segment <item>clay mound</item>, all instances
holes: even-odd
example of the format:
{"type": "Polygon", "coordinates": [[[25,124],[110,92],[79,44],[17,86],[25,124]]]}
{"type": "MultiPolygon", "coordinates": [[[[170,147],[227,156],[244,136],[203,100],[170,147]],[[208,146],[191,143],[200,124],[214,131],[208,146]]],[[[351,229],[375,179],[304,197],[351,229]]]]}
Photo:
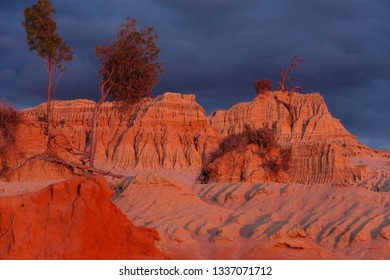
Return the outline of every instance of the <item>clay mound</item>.
{"type": "Polygon", "coordinates": [[[277,148],[270,150],[263,156],[259,156],[259,148],[253,145],[243,146],[244,150],[233,150],[217,158],[210,163],[206,165],[205,170],[200,176],[200,180],[207,183],[214,182],[288,182],[289,178],[284,169],[282,171],[283,157],[281,150],[277,148]],[[202,175],[206,172],[206,176],[202,175]],[[207,181],[204,179],[206,177],[207,181]]]}
{"type": "Polygon", "coordinates": [[[0,196],[0,259],[163,259],[164,255],[155,247],[155,241],[159,239],[158,233],[154,230],[141,227],[135,227],[120,211],[111,201],[112,193],[104,177],[90,177],[85,179],[81,178],[54,184],[34,192],[30,192],[16,196],[0,196]]]}
{"type": "MultiPolygon", "coordinates": [[[[319,93],[305,94],[293,93],[289,95],[278,91],[258,95],[252,102],[239,103],[227,110],[219,110],[209,117],[210,125],[218,130],[221,134],[226,136],[242,132],[247,125],[253,128],[261,128],[265,127],[273,130],[279,143],[283,147],[292,149],[291,162],[287,177],[281,182],[291,182],[307,184],[330,183],[349,185],[357,185],[376,190],[384,188],[383,181],[390,176],[390,152],[373,150],[360,143],[342,126],[341,122],[330,114],[324,100],[319,93]]],[[[256,172],[250,160],[243,166],[236,165],[235,169],[228,172],[239,173],[241,169],[256,172]]],[[[260,182],[264,181],[261,171],[259,176],[252,176],[249,181],[260,182]]],[[[228,170],[228,166],[220,166],[221,169],[228,170]]],[[[224,162],[229,165],[228,161],[224,162]]]]}
{"type": "Polygon", "coordinates": [[[390,259],[390,225],[389,221],[390,209],[390,199],[386,193],[374,192],[360,188],[349,188],[327,185],[312,185],[269,183],[236,183],[192,184],[181,182],[177,175],[160,177],[151,173],[137,175],[123,192],[115,199],[115,203],[136,225],[156,228],[161,238],[160,246],[169,256],[176,259],[390,259]]]}
{"type": "Polygon", "coordinates": [[[356,142],[356,138],[352,135],[344,128],[339,120],[334,118],[330,113],[322,96],[318,93],[303,94],[293,93],[290,95],[280,91],[274,91],[259,95],[250,102],[245,102],[239,103],[227,110],[220,110],[216,112],[209,117],[210,124],[214,127],[221,133],[225,135],[244,131],[245,124],[255,128],[261,128],[264,126],[275,129],[278,139],[285,141],[297,141],[310,142],[322,140],[329,141],[351,142],[356,142]]]}
{"type": "Polygon", "coordinates": [[[291,149],[284,149],[277,143],[273,131],[269,129],[253,129],[247,126],[242,133],[237,133],[227,136],[221,143],[218,150],[209,155],[204,162],[201,175],[199,177],[200,181],[204,183],[213,182],[235,182],[239,181],[252,182],[266,181],[281,182],[289,181],[288,175],[284,172],[289,169],[291,158],[291,149]]]}

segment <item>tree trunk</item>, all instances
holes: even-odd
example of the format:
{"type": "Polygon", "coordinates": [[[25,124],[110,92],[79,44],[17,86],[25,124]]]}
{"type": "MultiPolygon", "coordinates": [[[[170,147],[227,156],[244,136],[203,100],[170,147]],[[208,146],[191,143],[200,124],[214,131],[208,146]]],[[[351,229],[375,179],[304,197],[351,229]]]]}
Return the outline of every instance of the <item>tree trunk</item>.
{"type": "Polygon", "coordinates": [[[111,84],[106,90],[106,85],[111,81],[113,73],[113,70],[107,80],[100,85],[101,97],[98,103],[96,103],[94,109],[93,108],[92,123],[90,138],[90,142],[89,159],[89,164],[90,168],[94,168],[94,160],[95,156],[97,139],[96,138],[97,121],[98,111],[101,105],[107,98],[112,88],[113,84],[111,84]]]}
{"type": "Polygon", "coordinates": [[[49,138],[48,140],[48,144],[49,146],[50,138],[51,124],[52,120],[51,109],[51,100],[52,82],[53,69],[53,65],[50,61],[49,63],[48,70],[48,78],[47,97],[47,133],[49,138]]]}

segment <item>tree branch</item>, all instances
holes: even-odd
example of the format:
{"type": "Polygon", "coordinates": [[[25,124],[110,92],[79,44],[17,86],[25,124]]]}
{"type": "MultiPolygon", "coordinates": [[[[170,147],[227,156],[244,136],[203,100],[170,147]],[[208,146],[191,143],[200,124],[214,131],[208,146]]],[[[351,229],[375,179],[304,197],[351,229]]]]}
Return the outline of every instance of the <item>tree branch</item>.
{"type": "Polygon", "coordinates": [[[69,162],[57,156],[52,154],[42,153],[43,154],[38,154],[28,158],[17,167],[5,173],[6,176],[15,172],[24,166],[31,161],[36,160],[40,160],[59,164],[71,169],[71,170],[73,174],[82,176],[86,174],[80,173],[78,173],[77,170],[80,170],[86,173],[96,174],[100,174],[106,176],[110,176],[114,178],[123,178],[126,176],[118,174],[91,167],[83,166],[85,165],[69,162]]]}

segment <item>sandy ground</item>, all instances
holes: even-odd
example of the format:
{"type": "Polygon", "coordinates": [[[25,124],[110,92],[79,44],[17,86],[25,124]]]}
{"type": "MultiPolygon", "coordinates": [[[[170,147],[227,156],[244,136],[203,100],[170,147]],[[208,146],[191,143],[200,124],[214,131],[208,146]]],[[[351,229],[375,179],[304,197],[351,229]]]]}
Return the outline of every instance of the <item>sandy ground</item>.
{"type": "MultiPolygon", "coordinates": [[[[111,180],[111,185],[121,190],[113,198],[114,202],[136,226],[144,226],[157,229],[161,238],[157,245],[166,254],[174,259],[390,259],[390,197],[388,192],[374,192],[358,187],[343,187],[328,185],[311,185],[268,183],[225,183],[203,184],[195,183],[196,174],[189,172],[157,171],[136,171],[123,180],[111,180]]],[[[0,196],[15,196],[23,193],[36,191],[61,180],[55,180],[50,182],[30,183],[12,183],[0,182],[0,196]]]]}
{"type": "Polygon", "coordinates": [[[390,198],[388,193],[375,192],[356,187],[343,187],[327,185],[309,185],[268,183],[196,184],[176,174],[157,175],[152,172],[147,172],[128,179],[123,192],[113,200],[119,207],[135,224],[156,228],[162,239],[159,245],[163,251],[174,258],[193,259],[390,259],[390,198]]]}
{"type": "Polygon", "coordinates": [[[8,182],[0,181],[0,197],[9,197],[18,195],[31,192],[37,191],[41,189],[46,187],[51,184],[61,182],[66,180],[64,179],[58,179],[54,180],[38,182],[8,182]]]}

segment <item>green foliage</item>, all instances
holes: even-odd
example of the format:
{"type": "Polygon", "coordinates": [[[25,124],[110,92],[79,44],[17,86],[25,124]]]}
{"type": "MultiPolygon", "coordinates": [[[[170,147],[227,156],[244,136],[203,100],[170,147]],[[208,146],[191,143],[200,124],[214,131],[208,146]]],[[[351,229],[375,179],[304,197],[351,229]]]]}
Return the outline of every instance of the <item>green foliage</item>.
{"type": "Polygon", "coordinates": [[[73,59],[73,53],[70,47],[66,45],[57,30],[57,25],[51,15],[55,13],[55,9],[50,0],[38,0],[37,3],[32,6],[25,9],[24,12],[25,19],[23,25],[26,30],[28,44],[31,51],[36,51],[45,62],[48,69],[50,65],[55,66],[59,69],[64,70],[62,63],[62,61],[69,61],[73,59]]]}
{"type": "Polygon", "coordinates": [[[96,54],[101,62],[101,68],[99,72],[102,79],[102,84],[104,87],[104,91],[109,93],[113,100],[122,101],[129,104],[136,102],[145,97],[150,95],[158,80],[158,76],[162,71],[162,64],[157,61],[160,50],[157,46],[156,42],[157,36],[152,27],[147,27],[137,31],[137,22],[135,19],[127,18],[126,22],[119,27],[114,41],[110,42],[106,45],[98,45],[96,48],[96,54]]]}
{"type": "MultiPolygon", "coordinates": [[[[56,87],[62,75],[66,70],[65,66],[62,65],[63,61],[69,61],[73,59],[73,52],[70,47],[65,44],[62,39],[57,30],[57,25],[52,16],[55,12],[55,10],[50,0],[38,0],[37,3],[32,6],[25,9],[24,14],[25,19],[23,25],[26,30],[27,40],[31,51],[36,51],[43,60],[45,64],[48,73],[47,96],[47,112],[46,116],[47,124],[46,133],[50,135],[52,115],[53,108],[51,102],[52,96],[55,96],[56,87]],[[60,73],[56,73],[59,69],[60,73]]],[[[48,137],[48,148],[50,147],[49,143],[51,138],[52,137],[48,137]]]]}

